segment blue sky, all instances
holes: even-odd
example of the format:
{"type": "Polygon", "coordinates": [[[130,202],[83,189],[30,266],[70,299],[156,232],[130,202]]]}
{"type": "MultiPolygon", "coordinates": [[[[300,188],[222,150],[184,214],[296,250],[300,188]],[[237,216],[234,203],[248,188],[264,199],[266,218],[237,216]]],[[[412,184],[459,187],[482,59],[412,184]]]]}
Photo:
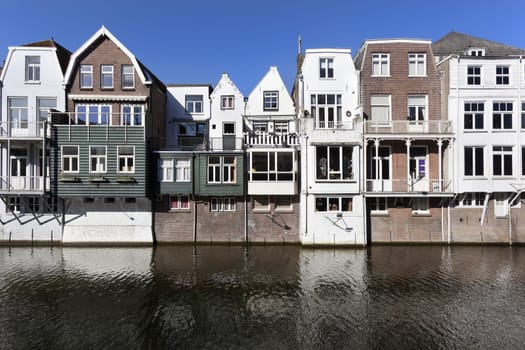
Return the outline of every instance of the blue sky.
{"type": "Polygon", "coordinates": [[[277,66],[288,88],[292,87],[294,77],[298,35],[303,37],[303,49],[327,47],[350,48],[354,54],[365,39],[404,37],[436,40],[453,30],[525,49],[525,28],[522,24],[525,11],[525,0],[480,1],[476,0],[442,0],[438,1],[410,0],[360,0],[192,0],[188,1],[168,0],[5,0],[2,5],[3,18],[0,22],[0,48],[5,59],[8,47],[52,38],[73,52],[103,24],[165,83],[209,83],[215,85],[223,72],[227,72],[243,94],[248,95],[271,66],[277,66]]]}

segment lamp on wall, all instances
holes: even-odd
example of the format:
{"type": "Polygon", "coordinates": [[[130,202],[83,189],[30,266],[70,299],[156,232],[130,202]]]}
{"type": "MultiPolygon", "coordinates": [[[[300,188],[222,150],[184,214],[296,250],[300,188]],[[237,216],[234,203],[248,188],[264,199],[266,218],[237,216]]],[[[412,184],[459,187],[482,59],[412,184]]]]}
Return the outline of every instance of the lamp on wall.
{"type": "Polygon", "coordinates": [[[346,115],[347,117],[351,117],[352,113],[351,111],[346,111],[346,115]]]}

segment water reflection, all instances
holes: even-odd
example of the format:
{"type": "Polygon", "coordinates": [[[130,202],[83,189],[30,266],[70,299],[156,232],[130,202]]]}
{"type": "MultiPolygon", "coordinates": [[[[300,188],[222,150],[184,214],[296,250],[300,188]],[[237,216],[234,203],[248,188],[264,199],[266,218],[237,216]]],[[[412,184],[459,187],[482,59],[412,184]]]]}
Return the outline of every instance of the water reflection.
{"type": "Polygon", "coordinates": [[[3,347],[11,349],[44,348],[270,348],[280,349],[359,348],[523,348],[525,341],[525,295],[524,248],[495,247],[379,246],[364,250],[302,249],[295,246],[161,246],[154,248],[0,248],[0,338],[3,347]]]}

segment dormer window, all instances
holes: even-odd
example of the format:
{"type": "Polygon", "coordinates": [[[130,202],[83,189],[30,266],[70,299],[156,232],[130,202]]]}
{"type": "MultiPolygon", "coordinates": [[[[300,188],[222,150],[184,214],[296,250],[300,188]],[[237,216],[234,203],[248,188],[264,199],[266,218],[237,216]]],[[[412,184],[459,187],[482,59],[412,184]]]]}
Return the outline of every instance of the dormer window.
{"type": "Polygon", "coordinates": [[[467,53],[468,56],[485,56],[485,49],[479,48],[470,48],[467,53]]]}
{"type": "Polygon", "coordinates": [[[25,69],[25,81],[28,82],[39,82],[40,80],[40,56],[26,56],[25,69]]]}

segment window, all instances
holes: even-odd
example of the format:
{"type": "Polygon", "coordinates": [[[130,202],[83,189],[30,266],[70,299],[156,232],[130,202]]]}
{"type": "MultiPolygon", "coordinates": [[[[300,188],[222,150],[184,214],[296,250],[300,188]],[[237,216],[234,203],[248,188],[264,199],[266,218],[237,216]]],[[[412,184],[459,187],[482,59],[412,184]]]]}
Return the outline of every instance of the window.
{"type": "Polygon", "coordinates": [[[90,146],[90,173],[106,173],[106,146],[90,146]]]}
{"type": "Polygon", "coordinates": [[[208,156],[208,183],[235,183],[236,179],[236,156],[208,156]]]}
{"type": "Polygon", "coordinates": [[[266,122],[254,121],[253,124],[253,131],[256,133],[264,133],[268,132],[268,123],[266,122]]]}
{"type": "Polygon", "coordinates": [[[62,146],[62,171],[65,173],[79,173],[79,150],[78,146],[62,146]]]}
{"type": "Polygon", "coordinates": [[[26,56],[25,59],[25,81],[28,82],[39,82],[40,80],[40,56],[26,56]]]}
{"type": "Polygon", "coordinates": [[[485,198],[485,193],[479,192],[469,192],[464,194],[457,200],[455,205],[459,207],[475,207],[473,208],[483,207],[485,198]]]}
{"type": "Polygon", "coordinates": [[[512,161],[512,146],[493,146],[493,176],[513,176],[512,161]]]}
{"type": "Polygon", "coordinates": [[[321,58],[320,61],[320,78],[333,78],[334,76],[333,58],[321,58]]]}
{"type": "Polygon", "coordinates": [[[174,169],[174,160],[172,159],[160,159],[158,163],[159,165],[159,181],[162,182],[171,182],[173,181],[174,169]]]}
{"type": "Polygon", "coordinates": [[[288,121],[275,121],[274,124],[274,132],[277,134],[287,134],[289,131],[289,125],[288,121]]]}
{"type": "Polygon", "coordinates": [[[235,135],[235,123],[224,123],[223,126],[223,135],[235,135]]]}
{"type": "Polygon", "coordinates": [[[80,88],[93,88],[93,69],[92,65],[80,65],[80,88]]]}
{"type": "Polygon", "coordinates": [[[255,211],[261,211],[266,212],[270,211],[270,200],[269,196],[253,196],[252,209],[255,211]]]}
{"type": "Polygon", "coordinates": [[[89,125],[109,125],[111,120],[111,105],[86,105],[80,104],[75,106],[76,110],[76,123],[83,125],[89,123],[89,125]]]}
{"type": "Polygon", "coordinates": [[[190,205],[189,196],[187,195],[171,195],[170,198],[170,208],[173,210],[188,210],[190,209],[190,205]]]}
{"type": "Polygon", "coordinates": [[[512,129],[512,118],[513,104],[510,102],[493,102],[493,129],[512,129]]]}
{"type": "Polygon", "coordinates": [[[52,109],[56,109],[57,107],[57,99],[55,98],[47,98],[37,97],[38,118],[38,122],[41,123],[40,127],[44,126],[43,125],[43,122],[47,120],[49,111],[52,109]]]}
{"type": "Polygon", "coordinates": [[[211,197],[210,200],[210,211],[214,212],[227,211],[231,212],[236,211],[236,202],[234,197],[211,197]]]}
{"type": "Polygon", "coordinates": [[[509,67],[507,66],[496,66],[496,85],[509,85],[509,67]]]}
{"type": "Polygon", "coordinates": [[[376,53],[372,54],[372,76],[388,76],[390,75],[389,68],[389,54],[383,53],[376,53]]]}
{"type": "Polygon", "coordinates": [[[144,125],[144,105],[123,105],[121,115],[120,121],[120,125],[140,126],[144,125]]]}
{"type": "Polygon", "coordinates": [[[227,96],[221,96],[221,109],[223,110],[227,110],[234,109],[234,96],[229,95],[227,96]]]}
{"type": "Polygon", "coordinates": [[[521,128],[524,129],[525,129],[525,102],[522,102],[521,105],[521,128]]]}
{"type": "Polygon", "coordinates": [[[264,91],[263,94],[263,103],[264,109],[265,111],[272,110],[278,110],[278,103],[279,95],[278,91],[264,91]]]}
{"type": "Polygon", "coordinates": [[[134,88],[134,69],[133,65],[122,65],[122,75],[121,80],[122,80],[121,84],[123,89],[130,89],[134,88]]]}
{"type": "Polygon", "coordinates": [[[464,130],[479,130],[484,128],[484,103],[468,102],[464,104],[464,130]]]}
{"type": "Polygon", "coordinates": [[[266,152],[250,152],[250,181],[292,181],[295,179],[294,168],[294,156],[293,152],[286,152],[268,151],[266,152]]]}
{"type": "Polygon", "coordinates": [[[470,56],[485,56],[485,50],[480,48],[470,48],[467,53],[470,56]]]}
{"type": "Polygon", "coordinates": [[[383,146],[378,147],[376,155],[376,147],[369,147],[370,153],[369,159],[371,160],[368,165],[368,179],[374,179],[389,180],[391,171],[391,151],[389,146],[383,146]]]}
{"type": "Polygon", "coordinates": [[[352,154],[353,150],[351,146],[316,146],[316,179],[319,180],[338,181],[345,180],[353,180],[353,173],[352,154]]]}
{"type": "Polygon", "coordinates": [[[112,65],[102,65],[101,68],[101,88],[104,89],[112,89],[114,86],[114,70],[112,65]]]}
{"type": "Polygon", "coordinates": [[[412,199],[412,213],[415,215],[425,214],[429,214],[429,199],[425,197],[416,197],[412,199]]]}
{"type": "Polygon", "coordinates": [[[11,124],[11,128],[15,128],[28,129],[28,101],[27,97],[8,97],[9,115],[9,120],[11,124]]]}
{"type": "Polygon", "coordinates": [[[412,146],[409,151],[409,177],[412,179],[421,179],[426,177],[427,173],[427,146],[412,146]]]}
{"type": "Polygon", "coordinates": [[[201,95],[186,95],[186,111],[189,113],[203,113],[203,96],[201,95]]]}
{"type": "Polygon", "coordinates": [[[175,162],[175,172],[176,170],[175,178],[177,182],[189,182],[190,180],[190,159],[176,159],[175,162]]]}
{"type": "Polygon", "coordinates": [[[330,211],[337,212],[351,212],[353,209],[353,197],[332,197],[316,196],[315,203],[316,203],[315,210],[318,212],[326,212],[330,211]]]}
{"type": "Polygon", "coordinates": [[[275,201],[275,211],[278,212],[288,212],[293,211],[293,205],[292,196],[276,196],[274,197],[275,201]]]}
{"type": "Polygon", "coordinates": [[[408,110],[407,119],[412,122],[424,121],[426,118],[427,100],[426,96],[408,96],[408,102],[407,100],[408,110]]]}
{"type": "Polygon", "coordinates": [[[387,213],[388,209],[387,204],[387,198],[383,197],[373,197],[371,198],[370,199],[370,208],[372,213],[387,213]]]}
{"type": "Polygon", "coordinates": [[[521,157],[521,175],[524,176],[525,176],[525,147],[522,146],[521,151],[522,152],[521,157]]]}
{"type": "Polygon", "coordinates": [[[342,98],[340,94],[313,94],[311,97],[311,114],[315,121],[316,128],[339,128],[342,124],[342,98]]]}
{"type": "Polygon", "coordinates": [[[412,53],[410,54],[409,55],[409,76],[425,76],[426,74],[426,54],[420,54],[412,53]]]}
{"type": "Polygon", "coordinates": [[[464,176],[484,176],[484,147],[464,147],[464,176]]]}
{"type": "Polygon", "coordinates": [[[390,95],[386,95],[373,94],[371,97],[371,120],[374,124],[379,125],[386,125],[390,124],[390,95]]]}
{"type": "Polygon", "coordinates": [[[467,85],[480,85],[481,83],[481,67],[479,66],[468,66],[467,69],[467,85]]]}
{"type": "Polygon", "coordinates": [[[119,146],[117,151],[118,155],[118,173],[134,173],[134,160],[135,150],[133,146],[119,146]]]}

